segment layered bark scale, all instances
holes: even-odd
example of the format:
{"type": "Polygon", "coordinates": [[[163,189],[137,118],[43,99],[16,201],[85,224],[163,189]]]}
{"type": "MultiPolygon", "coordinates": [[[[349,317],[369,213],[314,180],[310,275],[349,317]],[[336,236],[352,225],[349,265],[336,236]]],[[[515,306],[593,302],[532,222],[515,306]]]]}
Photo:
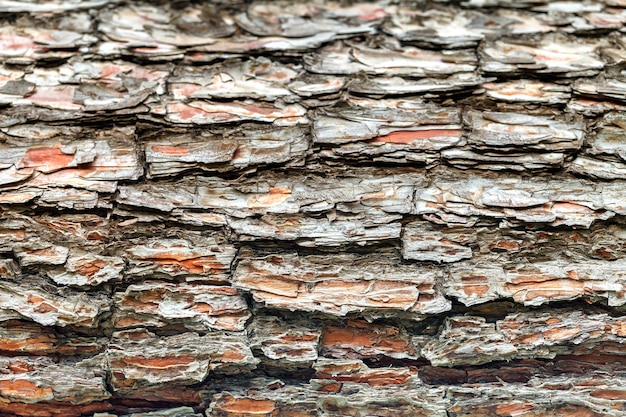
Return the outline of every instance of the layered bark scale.
{"type": "Polygon", "coordinates": [[[167,2],[0,0],[0,415],[177,417],[308,416],[622,416],[626,411],[626,260],[626,37],[626,2],[617,0],[569,2],[487,0],[346,2],[167,2]]]}

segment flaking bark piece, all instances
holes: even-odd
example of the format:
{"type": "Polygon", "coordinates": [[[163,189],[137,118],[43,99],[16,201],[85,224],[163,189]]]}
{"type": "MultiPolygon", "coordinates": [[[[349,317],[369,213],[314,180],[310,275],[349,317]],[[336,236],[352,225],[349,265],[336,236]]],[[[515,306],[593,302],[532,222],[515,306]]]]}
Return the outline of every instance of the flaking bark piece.
{"type": "Polygon", "coordinates": [[[624,291],[625,286],[624,261],[618,261],[607,263],[597,260],[580,260],[574,261],[570,259],[540,260],[517,261],[513,258],[498,265],[489,258],[483,259],[477,257],[474,263],[452,265],[448,277],[444,282],[444,292],[447,296],[454,297],[464,304],[471,305],[502,298],[510,298],[525,305],[537,306],[550,302],[587,298],[593,300],[606,300],[610,306],[620,306],[625,304],[624,291]]]}
{"type": "Polygon", "coordinates": [[[609,112],[622,112],[626,111],[626,104],[607,100],[598,100],[583,98],[579,98],[575,97],[570,100],[565,110],[570,113],[575,113],[593,118],[600,117],[609,112]]]}
{"type": "Polygon", "coordinates": [[[195,64],[202,63],[211,63],[218,59],[226,59],[244,55],[264,53],[273,55],[290,57],[295,55],[297,56],[306,51],[313,50],[322,46],[322,45],[335,39],[334,33],[330,32],[323,32],[310,36],[299,38],[291,38],[278,36],[258,37],[245,34],[243,32],[227,39],[222,39],[218,42],[213,44],[193,47],[184,58],[184,62],[195,64]]]}
{"type": "Polygon", "coordinates": [[[119,0],[90,0],[86,1],[80,0],[58,0],[26,1],[2,0],[0,3],[0,12],[11,13],[65,13],[77,10],[99,8],[111,4],[119,3],[119,0]]]}
{"type": "Polygon", "coordinates": [[[254,1],[247,6],[245,13],[237,14],[234,19],[238,26],[250,33],[259,36],[281,36],[289,38],[301,38],[322,33],[330,33],[334,37],[355,36],[374,32],[376,27],[387,14],[384,8],[383,4],[357,3],[347,7],[336,3],[314,5],[298,4],[283,1],[271,2],[254,1]]]}
{"type": "Polygon", "coordinates": [[[547,2],[542,5],[536,5],[531,9],[534,11],[552,13],[578,14],[602,11],[605,7],[604,2],[590,1],[588,0],[579,2],[571,1],[551,2],[547,2]]]}
{"type": "Polygon", "coordinates": [[[312,363],[318,359],[318,353],[321,335],[321,327],[308,322],[291,320],[287,321],[274,316],[261,315],[256,317],[247,328],[247,332],[250,342],[250,346],[253,351],[258,352],[262,355],[261,359],[267,366],[294,371],[298,369],[310,367],[312,363]]]}
{"type": "Polygon", "coordinates": [[[251,353],[246,337],[240,334],[210,333],[203,336],[190,332],[160,337],[144,330],[115,332],[106,353],[107,361],[112,375],[111,384],[117,395],[140,395],[143,390],[159,389],[164,390],[193,385],[203,382],[211,373],[225,374],[242,373],[255,368],[258,361],[251,353]]]}
{"type": "Polygon", "coordinates": [[[147,133],[143,139],[149,178],[173,175],[192,169],[199,169],[210,172],[226,172],[270,164],[289,164],[300,165],[304,163],[303,159],[308,152],[309,146],[308,128],[304,126],[293,126],[283,127],[260,124],[242,124],[235,128],[228,128],[220,131],[198,130],[164,129],[147,133]]]}
{"type": "Polygon", "coordinates": [[[626,161],[626,116],[619,112],[607,113],[600,121],[594,133],[587,138],[588,143],[590,146],[585,152],[595,156],[612,156],[621,158],[621,160],[626,161]]]}
{"type": "MultiPolygon", "coordinates": [[[[12,403],[30,404],[39,404],[43,412],[47,408],[54,410],[55,404],[74,407],[104,401],[111,397],[105,385],[105,376],[106,368],[101,356],[82,360],[66,359],[56,362],[52,358],[44,357],[0,357],[0,363],[4,371],[0,376],[0,411],[7,410],[7,405],[12,403]]],[[[66,415],[74,415],[72,412],[66,415]]]]}
{"type": "Polygon", "coordinates": [[[445,402],[442,398],[442,392],[438,389],[427,390],[420,387],[404,387],[399,390],[397,385],[369,387],[365,384],[358,384],[344,383],[340,392],[322,396],[318,403],[323,416],[334,417],[361,413],[365,415],[378,415],[388,417],[407,417],[412,416],[447,417],[445,402]]]}
{"type": "Polygon", "coordinates": [[[584,41],[547,35],[534,42],[522,42],[514,40],[496,40],[489,42],[480,50],[482,70],[489,74],[523,74],[528,73],[541,75],[546,74],[562,77],[575,77],[595,75],[604,68],[605,63],[601,60],[598,54],[598,49],[604,45],[603,41],[584,41]]]}
{"type": "Polygon", "coordinates": [[[192,232],[177,230],[170,234],[177,237],[162,237],[158,238],[142,237],[138,238],[128,237],[126,245],[120,254],[128,264],[126,275],[133,281],[147,277],[157,277],[171,279],[183,279],[189,281],[201,281],[213,283],[221,283],[226,282],[236,253],[235,247],[225,242],[224,237],[218,234],[192,232]]]}
{"type": "MultiPolygon", "coordinates": [[[[453,234],[447,231],[444,233],[440,230],[427,223],[419,222],[408,223],[404,228],[402,239],[402,256],[406,259],[420,261],[429,261],[449,263],[471,258],[473,253],[471,248],[449,240],[449,236],[453,234]]],[[[459,234],[462,235],[463,231],[459,234]]]]}
{"type": "Polygon", "coordinates": [[[432,340],[423,347],[421,353],[435,366],[479,365],[495,361],[528,358],[544,358],[551,359],[558,355],[572,354],[575,345],[582,345],[601,349],[601,343],[612,342],[623,343],[623,319],[613,318],[606,314],[587,314],[574,310],[561,309],[537,312],[515,313],[493,323],[487,323],[483,317],[473,316],[457,316],[447,318],[438,339],[432,340]]]}
{"type": "Polygon", "coordinates": [[[12,312],[46,326],[72,326],[90,328],[97,328],[104,313],[110,310],[112,300],[102,294],[89,294],[67,288],[59,288],[46,284],[35,278],[24,277],[18,282],[4,281],[0,283],[0,310],[12,312]]]}
{"type": "MultiPolygon", "coordinates": [[[[473,267],[488,266],[501,266],[509,271],[518,267],[549,264],[581,267],[585,264],[606,260],[619,261],[626,248],[626,227],[618,225],[598,225],[589,230],[570,230],[548,231],[538,227],[524,227],[519,229],[484,227],[436,227],[424,221],[407,223],[404,228],[403,243],[403,251],[406,255],[421,258],[416,260],[447,262],[460,262],[461,268],[448,268],[446,272],[459,272],[465,267],[469,273],[473,267]],[[465,262],[463,257],[472,258],[474,262],[465,262]]],[[[468,276],[467,294],[471,294],[472,278],[468,276]]],[[[444,279],[447,283],[452,281],[458,284],[458,276],[451,279],[444,279]]],[[[572,273],[563,273],[563,277],[576,274],[572,273]]],[[[496,274],[500,279],[502,274],[496,274]]]]}
{"type": "Polygon", "coordinates": [[[210,211],[243,218],[257,215],[270,214],[324,213],[336,208],[345,213],[365,214],[370,213],[380,213],[382,222],[386,222],[383,213],[406,213],[411,212],[414,186],[425,183],[424,175],[408,168],[394,171],[382,169],[361,168],[348,171],[330,171],[322,175],[304,172],[285,173],[266,171],[251,179],[226,180],[215,177],[188,177],[174,182],[160,184],[150,183],[121,186],[117,202],[129,207],[145,207],[165,212],[189,209],[210,211]]]}
{"type": "MultiPolygon", "coordinates": [[[[205,414],[201,413],[196,413],[192,407],[184,406],[174,408],[166,409],[161,409],[157,411],[140,412],[136,413],[132,413],[129,417],[205,417],[205,414]]],[[[108,417],[107,415],[102,417],[108,417]]]]}
{"type": "Polygon", "coordinates": [[[392,312],[403,313],[408,317],[418,319],[450,309],[450,302],[439,293],[437,282],[441,278],[438,270],[425,266],[405,265],[389,260],[389,254],[381,256],[362,256],[350,254],[298,256],[295,252],[263,256],[243,254],[233,277],[233,285],[237,288],[251,292],[255,300],[270,308],[317,312],[338,316],[354,313],[387,316],[392,312]]]}
{"type": "Polygon", "coordinates": [[[21,269],[18,263],[13,259],[0,259],[0,278],[5,279],[14,280],[20,277],[21,273],[21,269]]]}
{"type": "Polygon", "coordinates": [[[121,257],[99,255],[79,250],[71,250],[63,266],[51,269],[45,272],[53,281],[59,285],[65,285],[79,287],[97,286],[103,283],[110,282],[121,282],[124,275],[125,263],[121,257]]]}
{"type": "Polygon", "coordinates": [[[563,167],[567,154],[556,152],[543,153],[535,152],[525,152],[521,150],[517,152],[509,152],[505,153],[477,151],[465,147],[460,149],[446,149],[441,152],[441,157],[449,164],[458,168],[465,169],[474,169],[496,171],[524,171],[554,169],[563,167]]]}
{"type": "Polygon", "coordinates": [[[329,13],[344,14],[344,25],[338,25],[336,20],[320,16],[320,27],[311,31],[308,25],[303,24],[298,9],[306,11],[308,6],[286,6],[294,12],[289,23],[282,21],[291,28],[280,29],[257,13],[269,8],[269,15],[279,10],[286,19],[285,6],[280,7],[266,2],[248,5],[248,12],[233,16],[211,5],[190,5],[181,12],[162,5],[146,6],[127,6],[101,12],[99,16],[99,29],[107,36],[107,41],[99,43],[96,53],[105,57],[131,55],[142,60],[170,61],[183,58],[190,62],[211,62],[218,58],[225,58],[252,52],[274,52],[279,54],[290,53],[312,49],[332,40],[373,32],[375,25],[386,15],[380,6],[364,4],[356,7],[340,8],[329,13]],[[243,27],[244,31],[237,31],[235,24],[243,27]],[[313,33],[301,37],[303,30],[313,33]],[[268,33],[257,36],[248,33],[268,33]]]}
{"type": "Polygon", "coordinates": [[[534,116],[518,113],[490,112],[480,112],[471,110],[464,114],[464,120],[471,128],[468,137],[468,144],[476,149],[487,150],[504,150],[519,148],[546,151],[559,151],[564,152],[577,150],[582,146],[585,127],[581,118],[573,118],[566,120],[561,120],[546,116],[534,116]]]}
{"type": "Polygon", "coordinates": [[[4,354],[13,355],[51,355],[58,354],[64,356],[84,357],[93,355],[103,350],[108,342],[108,339],[103,337],[97,337],[62,335],[55,333],[52,328],[28,321],[20,320],[10,320],[0,323],[0,349],[4,354]]]}
{"type": "Polygon", "coordinates": [[[396,359],[417,359],[421,356],[419,350],[415,346],[406,330],[399,326],[369,323],[363,320],[350,320],[343,324],[330,323],[323,327],[321,348],[320,352],[322,356],[327,358],[372,359],[384,357],[396,359]]]}
{"type": "Polygon", "coordinates": [[[578,175],[607,180],[626,179],[626,142],[625,137],[626,119],[620,112],[610,112],[600,119],[593,133],[587,137],[587,147],[584,148],[584,154],[579,155],[576,159],[569,164],[568,170],[578,175]]]}
{"type": "Polygon", "coordinates": [[[347,83],[347,90],[353,94],[369,96],[381,96],[424,95],[428,97],[437,97],[451,95],[471,90],[475,88],[486,80],[486,79],[474,73],[459,73],[443,78],[429,78],[415,79],[404,77],[380,77],[363,75],[359,77],[354,77],[347,83]]]}
{"type": "Polygon", "coordinates": [[[568,167],[568,171],[575,173],[582,176],[606,180],[626,179],[626,165],[621,161],[605,161],[583,156],[578,156],[568,167]]]}
{"type": "Polygon", "coordinates": [[[73,258],[66,272],[84,284],[97,275],[93,283],[97,285],[99,280],[117,279],[116,272],[120,260],[103,254],[102,241],[109,238],[109,224],[107,220],[97,215],[89,214],[73,214],[58,216],[46,215],[29,217],[24,215],[14,214],[0,220],[0,252],[13,253],[19,265],[7,265],[10,270],[3,275],[4,279],[11,277],[17,281],[22,275],[22,269],[55,275],[62,274],[65,267],[60,268],[55,266],[65,265],[69,257],[73,258]],[[87,265],[93,260],[93,265],[87,265]]]}
{"type": "Polygon", "coordinates": [[[393,12],[382,28],[384,32],[396,38],[406,44],[416,44],[438,49],[473,48],[487,35],[491,37],[502,33],[504,28],[514,21],[493,15],[487,16],[477,12],[448,7],[439,9],[431,8],[422,11],[418,8],[398,6],[393,12]]]}
{"type": "Polygon", "coordinates": [[[95,208],[106,202],[109,194],[115,191],[118,180],[134,180],[144,173],[134,141],[134,129],[130,127],[97,130],[88,128],[55,126],[42,124],[18,125],[1,129],[0,134],[0,188],[7,193],[0,197],[1,203],[24,203],[37,197],[36,204],[45,206],[76,208],[95,208]]]}
{"type": "Polygon", "coordinates": [[[606,100],[621,103],[626,103],[626,82],[620,79],[601,77],[594,79],[582,79],[576,80],[572,87],[574,94],[583,97],[599,100],[606,100]]]}
{"type": "Polygon", "coordinates": [[[313,74],[306,72],[302,72],[288,84],[288,88],[293,92],[303,98],[317,97],[321,100],[326,98],[331,99],[338,98],[340,93],[343,89],[347,81],[347,78],[329,75],[313,74]]]}
{"type": "MultiPolygon", "coordinates": [[[[0,56],[5,64],[27,65],[47,60],[66,60],[79,54],[79,49],[91,45],[97,41],[96,36],[71,31],[29,27],[21,27],[5,24],[0,29],[0,56]]],[[[2,4],[0,5],[1,12],[2,4]]]]}
{"type": "Polygon", "coordinates": [[[164,93],[165,78],[169,73],[164,67],[152,68],[117,61],[109,62],[94,62],[77,60],[52,68],[33,68],[32,72],[21,74],[14,72],[9,75],[12,79],[0,89],[0,102],[10,103],[13,107],[7,115],[0,120],[0,127],[11,126],[29,121],[50,122],[67,121],[80,119],[94,121],[108,120],[111,112],[119,117],[148,111],[142,104],[164,93]]]}
{"type": "Polygon", "coordinates": [[[299,98],[287,88],[287,84],[296,77],[297,72],[288,66],[264,57],[259,57],[243,61],[235,60],[228,61],[209,67],[179,68],[174,75],[168,79],[168,88],[174,99],[186,101],[197,99],[210,99],[214,98],[223,99],[244,99],[248,98],[269,101],[280,99],[289,102],[296,102],[299,98]]]}
{"type": "Polygon", "coordinates": [[[447,391],[447,398],[452,402],[447,411],[449,416],[478,417],[495,417],[503,415],[523,414],[538,415],[577,415],[619,417],[621,410],[616,410],[623,401],[622,379],[614,376],[606,377],[599,377],[573,378],[570,375],[546,379],[534,377],[530,384],[473,384],[464,387],[458,386],[450,386],[447,391]]]}
{"type": "Polygon", "coordinates": [[[320,358],[313,366],[316,372],[316,378],[330,381],[349,382],[369,385],[374,387],[378,387],[394,385],[409,385],[417,376],[417,368],[400,367],[370,368],[360,360],[356,359],[328,359],[320,358]]]}
{"type": "Polygon", "coordinates": [[[425,416],[434,417],[446,417],[446,402],[443,388],[427,388],[410,384],[399,390],[397,385],[384,385],[372,387],[368,384],[315,379],[308,384],[291,384],[278,380],[271,380],[267,378],[260,378],[241,382],[238,387],[217,385],[211,390],[215,393],[210,397],[211,404],[206,413],[208,417],[237,417],[251,409],[266,415],[297,415],[335,417],[350,415],[367,415],[407,417],[425,416]]]}
{"type": "Polygon", "coordinates": [[[235,288],[230,287],[188,283],[175,283],[159,281],[146,281],[139,284],[132,284],[124,290],[114,293],[115,310],[112,320],[114,326],[118,328],[141,327],[162,327],[180,325],[189,330],[202,331],[215,330],[239,331],[244,330],[246,322],[251,316],[246,302],[235,288]]]}
{"type": "Polygon", "coordinates": [[[303,56],[304,67],[310,72],[322,74],[341,75],[353,75],[361,72],[372,75],[401,76],[413,77],[446,76],[464,72],[472,72],[476,70],[477,64],[477,58],[473,50],[434,51],[409,47],[391,49],[387,47],[373,48],[360,45],[351,45],[340,43],[336,43],[320,50],[303,56]]]}
{"type": "Polygon", "coordinates": [[[379,100],[353,98],[344,103],[339,103],[331,108],[320,111],[313,116],[313,139],[314,143],[330,147],[321,151],[323,157],[334,159],[365,160],[371,158],[375,161],[402,163],[420,162],[427,165],[435,164],[439,152],[443,149],[464,144],[459,109],[452,107],[442,107],[416,100],[391,99],[379,100]]]}
{"type": "Polygon", "coordinates": [[[272,103],[258,102],[251,100],[231,101],[227,102],[203,100],[194,100],[187,102],[172,100],[168,100],[164,108],[159,103],[151,106],[152,114],[159,115],[164,111],[164,121],[174,124],[197,125],[210,125],[224,123],[257,122],[272,123],[283,126],[292,126],[306,122],[306,109],[299,104],[286,104],[279,102],[272,103]]]}
{"type": "Polygon", "coordinates": [[[589,228],[595,221],[611,218],[617,213],[624,212],[626,200],[618,191],[624,184],[616,183],[598,185],[582,180],[569,179],[560,181],[547,177],[538,177],[526,180],[510,176],[500,176],[496,178],[472,178],[468,180],[459,180],[435,179],[435,186],[417,192],[416,209],[417,214],[433,215],[445,223],[447,216],[451,214],[469,219],[475,216],[496,219],[505,219],[510,222],[529,223],[541,223],[589,228]]]}
{"type": "Polygon", "coordinates": [[[463,7],[476,8],[490,7],[507,8],[517,8],[524,9],[532,7],[538,5],[543,5],[548,2],[545,0],[525,0],[521,1],[507,0],[467,0],[462,3],[463,7]]]}
{"type": "Polygon", "coordinates": [[[486,96],[494,100],[510,103],[537,103],[551,105],[566,105],[571,96],[571,88],[566,85],[552,83],[528,79],[520,80],[495,83],[485,83],[480,86],[486,89],[486,96]]]}
{"type": "Polygon", "coordinates": [[[143,59],[170,60],[183,58],[187,48],[220,42],[221,38],[232,35],[235,29],[224,14],[212,5],[190,5],[180,10],[162,5],[129,5],[101,11],[98,16],[98,28],[106,37],[106,41],[98,46],[97,53],[104,56],[126,55],[131,54],[143,59]]]}
{"type": "Polygon", "coordinates": [[[467,136],[467,145],[462,148],[453,148],[442,150],[441,155],[450,164],[465,169],[469,168],[499,170],[514,170],[518,171],[544,169],[561,167],[569,155],[583,146],[584,130],[585,126],[581,118],[558,119],[548,116],[531,116],[523,113],[481,112],[471,110],[464,115],[464,119],[471,129],[467,136]]]}
{"type": "Polygon", "coordinates": [[[401,223],[395,222],[400,216],[371,217],[361,216],[341,216],[333,221],[326,217],[318,218],[299,215],[273,215],[269,214],[258,218],[228,218],[228,226],[239,235],[239,240],[243,242],[259,240],[261,241],[268,240],[293,241],[299,246],[312,248],[317,247],[338,247],[355,245],[359,246],[372,245],[394,240],[399,238],[401,233],[401,223]]]}

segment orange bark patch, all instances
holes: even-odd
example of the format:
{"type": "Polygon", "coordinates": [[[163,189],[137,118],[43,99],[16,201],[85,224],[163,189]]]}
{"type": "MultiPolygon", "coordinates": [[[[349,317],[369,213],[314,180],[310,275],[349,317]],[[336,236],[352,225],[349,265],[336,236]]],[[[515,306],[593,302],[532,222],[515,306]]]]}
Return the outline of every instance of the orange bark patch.
{"type": "Polygon", "coordinates": [[[92,276],[101,270],[105,265],[106,267],[106,262],[102,260],[95,260],[93,261],[89,261],[84,263],[80,265],[77,271],[78,272],[83,275],[92,276]]]}
{"type": "Polygon", "coordinates": [[[419,139],[429,139],[434,137],[449,136],[458,136],[461,134],[461,130],[451,129],[431,129],[433,130],[410,131],[399,131],[393,132],[387,135],[377,137],[373,142],[382,142],[400,144],[407,144],[419,139]]]}
{"type": "Polygon", "coordinates": [[[611,333],[616,335],[620,337],[625,337],[626,335],[626,322],[623,321],[609,325],[607,331],[610,331],[611,333]]]}
{"type": "Polygon", "coordinates": [[[34,295],[30,294],[27,298],[27,302],[30,304],[37,304],[45,301],[45,299],[41,297],[34,295]]]}
{"type": "Polygon", "coordinates": [[[0,402],[0,415],[22,416],[53,417],[77,417],[91,415],[98,412],[113,411],[113,406],[106,402],[96,402],[80,405],[57,402],[50,402],[29,404],[17,402],[4,403],[0,402]]]}
{"type": "Polygon", "coordinates": [[[213,308],[210,304],[201,302],[198,303],[197,303],[193,306],[193,310],[202,313],[210,314],[209,313],[213,312],[213,308]]]}
{"type": "Polygon", "coordinates": [[[471,296],[482,296],[488,293],[489,289],[488,280],[486,276],[471,275],[473,276],[465,276],[461,279],[463,287],[463,291],[466,295],[471,296]]]}
{"type": "Polygon", "coordinates": [[[211,258],[203,257],[188,259],[181,259],[174,254],[164,254],[161,256],[154,256],[153,258],[156,265],[173,268],[179,271],[185,271],[191,274],[197,274],[208,273],[225,269],[225,265],[211,258]]]}
{"type": "Polygon", "coordinates": [[[485,87],[495,90],[498,94],[506,96],[518,96],[516,95],[535,97],[540,97],[544,94],[536,85],[524,84],[526,85],[500,89],[498,90],[496,84],[490,84],[489,86],[485,85],[485,87]]]}
{"type": "Polygon", "coordinates": [[[389,352],[405,352],[414,353],[414,349],[409,342],[399,337],[396,329],[381,328],[377,326],[370,329],[364,328],[328,326],[324,329],[322,344],[323,348],[344,347],[374,348],[375,350],[389,352]]]}
{"type": "Polygon", "coordinates": [[[54,307],[53,305],[44,302],[39,305],[35,310],[35,312],[40,313],[58,312],[58,308],[54,307]]]}
{"type": "Polygon", "coordinates": [[[612,400],[626,400],[626,390],[610,389],[602,389],[591,392],[592,397],[605,399],[612,400]]]}
{"type": "Polygon", "coordinates": [[[40,148],[31,148],[27,150],[25,155],[21,160],[18,165],[19,168],[33,167],[45,172],[47,172],[68,167],[70,163],[74,160],[74,155],[63,153],[59,147],[44,147],[40,148]]]}
{"type": "Polygon", "coordinates": [[[493,244],[489,245],[489,249],[493,251],[518,251],[520,248],[520,244],[514,241],[501,240],[493,244]]]}
{"type": "Polygon", "coordinates": [[[501,404],[496,407],[496,414],[504,416],[512,416],[521,415],[526,413],[536,408],[532,404],[528,403],[513,402],[515,403],[501,404]]]}
{"type": "Polygon", "coordinates": [[[217,408],[224,412],[236,415],[262,415],[270,413],[275,410],[276,402],[269,400],[258,400],[247,398],[237,398],[227,395],[222,398],[217,404],[217,408]]]}
{"type": "Polygon", "coordinates": [[[114,321],[114,325],[117,327],[129,327],[141,324],[142,322],[141,320],[132,318],[124,317],[121,318],[114,321]]]}
{"type": "Polygon", "coordinates": [[[386,17],[388,15],[387,14],[384,9],[380,8],[376,8],[372,10],[370,10],[367,8],[363,8],[363,11],[358,15],[359,19],[366,21],[370,21],[386,17]]]}
{"type": "Polygon", "coordinates": [[[147,358],[143,356],[130,357],[124,358],[124,362],[130,365],[133,365],[138,367],[156,369],[164,369],[188,365],[197,359],[192,355],[183,355],[181,356],[177,356],[161,358],[147,358]]]}
{"type": "Polygon", "coordinates": [[[543,332],[543,337],[548,340],[554,341],[559,340],[566,340],[575,336],[579,334],[581,329],[579,327],[571,328],[564,328],[556,328],[547,330],[543,332]]]}
{"type": "Polygon", "coordinates": [[[30,372],[34,370],[33,366],[24,362],[20,360],[16,360],[18,361],[13,362],[8,365],[9,370],[14,373],[25,373],[30,372]]]}
{"type": "Polygon", "coordinates": [[[282,203],[291,196],[291,190],[286,187],[281,188],[270,188],[269,193],[261,195],[254,196],[248,199],[247,203],[249,207],[253,208],[266,207],[282,203]]]}
{"type": "Polygon", "coordinates": [[[38,256],[46,256],[53,257],[58,254],[50,247],[47,247],[47,248],[31,250],[26,249],[25,252],[29,254],[29,255],[38,256]]]}
{"type": "Polygon", "coordinates": [[[294,298],[298,296],[299,288],[299,283],[283,277],[275,275],[263,275],[251,274],[246,276],[241,277],[237,280],[239,284],[244,285],[248,288],[265,292],[271,294],[294,298]]]}
{"type": "MultiPolygon", "coordinates": [[[[412,373],[407,369],[378,369],[358,371],[354,369],[340,369],[346,366],[339,366],[337,367],[329,367],[329,369],[321,370],[316,373],[317,378],[323,379],[334,380],[341,382],[346,382],[365,383],[374,386],[399,385],[406,384],[412,373]]],[[[360,364],[354,364],[358,370],[360,364]]]]}
{"type": "Polygon", "coordinates": [[[516,302],[529,301],[539,297],[543,297],[547,299],[556,299],[580,296],[585,293],[584,282],[565,279],[556,279],[543,282],[530,282],[522,284],[511,284],[506,286],[507,291],[511,293],[516,302]]]}
{"type": "Polygon", "coordinates": [[[165,155],[176,156],[181,156],[188,155],[190,149],[180,147],[163,145],[152,145],[151,147],[152,151],[160,153],[165,155]]]}
{"type": "Polygon", "coordinates": [[[16,340],[5,338],[0,338],[0,351],[23,352],[38,353],[45,354],[54,351],[55,345],[55,339],[50,337],[47,335],[40,335],[35,337],[16,340]]]}
{"type": "Polygon", "coordinates": [[[280,339],[284,342],[308,342],[315,341],[320,337],[316,334],[312,334],[292,335],[287,334],[280,339]]]}
{"type": "Polygon", "coordinates": [[[245,358],[245,355],[240,352],[241,351],[231,350],[227,350],[225,351],[224,351],[220,358],[220,359],[232,362],[241,361],[245,358]]]}
{"type": "Polygon", "coordinates": [[[336,393],[340,391],[342,387],[342,383],[326,383],[319,388],[319,391],[332,393],[336,393]]]}
{"type": "Polygon", "coordinates": [[[46,399],[53,399],[52,389],[48,387],[39,387],[34,383],[27,380],[22,380],[18,379],[16,380],[4,380],[0,381],[0,391],[3,396],[18,397],[31,400],[46,399]]]}
{"type": "Polygon", "coordinates": [[[177,114],[179,119],[184,121],[192,119],[196,116],[200,116],[204,117],[208,114],[204,110],[200,109],[180,103],[177,103],[170,106],[168,110],[169,113],[177,114]]]}
{"type": "Polygon", "coordinates": [[[119,65],[105,64],[107,65],[103,65],[101,71],[99,75],[100,78],[106,78],[116,74],[122,71],[122,69],[119,65]]]}

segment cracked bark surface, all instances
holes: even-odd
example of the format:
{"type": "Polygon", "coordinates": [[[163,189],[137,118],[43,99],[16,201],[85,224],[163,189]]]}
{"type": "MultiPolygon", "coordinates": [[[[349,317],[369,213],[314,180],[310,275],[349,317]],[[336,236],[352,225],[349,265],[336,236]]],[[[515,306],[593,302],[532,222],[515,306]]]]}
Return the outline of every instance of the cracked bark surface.
{"type": "Polygon", "coordinates": [[[626,414],[626,36],[626,2],[618,0],[568,2],[487,0],[342,2],[186,1],[129,2],[118,0],[0,0],[0,415],[56,417],[432,416],[451,417],[561,416],[616,417],[626,414]]]}

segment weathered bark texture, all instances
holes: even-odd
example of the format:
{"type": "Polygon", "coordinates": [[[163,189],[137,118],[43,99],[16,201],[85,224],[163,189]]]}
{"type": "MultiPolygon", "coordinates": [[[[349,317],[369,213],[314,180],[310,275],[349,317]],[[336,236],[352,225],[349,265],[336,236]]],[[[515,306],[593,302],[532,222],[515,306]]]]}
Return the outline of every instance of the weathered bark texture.
{"type": "Polygon", "coordinates": [[[626,54],[626,0],[547,1],[543,0],[238,1],[0,0],[0,415],[36,416],[231,417],[431,416],[436,417],[626,416],[626,54]]]}

